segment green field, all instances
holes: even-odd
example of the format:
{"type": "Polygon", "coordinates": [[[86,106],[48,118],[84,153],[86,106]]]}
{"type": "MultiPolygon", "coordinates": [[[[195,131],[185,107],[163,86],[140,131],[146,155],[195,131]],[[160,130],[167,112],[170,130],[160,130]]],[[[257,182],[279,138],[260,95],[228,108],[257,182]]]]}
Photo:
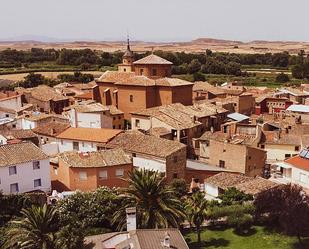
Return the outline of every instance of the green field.
{"type": "Polygon", "coordinates": [[[296,237],[291,237],[267,230],[264,227],[256,226],[249,233],[248,235],[237,235],[232,228],[224,229],[226,228],[209,228],[203,231],[201,236],[202,240],[201,248],[197,244],[197,237],[196,233],[189,233],[185,234],[185,238],[190,248],[191,249],[233,249],[296,249],[309,248],[309,239],[303,239],[304,247],[300,246],[296,237]]]}

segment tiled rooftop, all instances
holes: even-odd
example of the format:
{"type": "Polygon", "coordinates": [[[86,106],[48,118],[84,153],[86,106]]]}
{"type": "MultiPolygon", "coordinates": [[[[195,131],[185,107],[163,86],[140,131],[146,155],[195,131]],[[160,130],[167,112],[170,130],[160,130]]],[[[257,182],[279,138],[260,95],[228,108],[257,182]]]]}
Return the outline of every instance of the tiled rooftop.
{"type": "Polygon", "coordinates": [[[84,168],[93,167],[101,167],[121,165],[130,164],[132,161],[131,156],[125,153],[120,147],[116,149],[105,150],[94,152],[90,152],[84,153],[75,151],[65,152],[58,155],[58,157],[64,161],[70,167],[86,167],[84,168]]]}
{"type": "Polygon", "coordinates": [[[30,142],[22,142],[20,143],[8,144],[4,145],[0,145],[0,167],[4,167],[13,165],[17,165],[23,163],[29,162],[37,160],[41,160],[48,159],[48,156],[39,148],[32,143],[30,142]]]}
{"type": "Polygon", "coordinates": [[[163,158],[165,158],[171,154],[177,151],[186,147],[185,145],[177,141],[173,141],[161,138],[158,138],[154,136],[145,135],[138,131],[128,131],[118,135],[107,144],[108,147],[117,148],[121,148],[128,152],[138,153],[157,156],[163,158]]]}

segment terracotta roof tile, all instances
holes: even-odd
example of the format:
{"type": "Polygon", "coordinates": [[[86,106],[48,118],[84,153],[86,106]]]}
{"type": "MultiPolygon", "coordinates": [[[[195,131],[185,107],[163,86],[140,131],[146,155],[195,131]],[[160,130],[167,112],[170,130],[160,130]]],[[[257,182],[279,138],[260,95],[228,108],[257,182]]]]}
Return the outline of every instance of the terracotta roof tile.
{"type": "Polygon", "coordinates": [[[303,158],[298,155],[299,156],[295,156],[285,160],[285,162],[290,164],[296,167],[304,170],[309,171],[309,159],[303,158]]]}
{"type": "Polygon", "coordinates": [[[109,142],[107,146],[114,148],[119,147],[125,150],[125,151],[145,154],[157,156],[163,158],[165,158],[171,154],[177,151],[186,147],[185,145],[177,141],[173,141],[161,138],[153,137],[155,136],[144,135],[143,133],[136,131],[128,131],[123,133],[122,133],[117,136],[109,142]]]}
{"type": "Polygon", "coordinates": [[[154,54],[152,54],[150,55],[145,57],[141,59],[134,62],[133,64],[137,65],[140,64],[148,64],[152,65],[150,64],[159,65],[172,65],[173,63],[158,56],[154,54]]]}
{"type": "Polygon", "coordinates": [[[101,77],[97,79],[97,82],[107,82],[114,83],[120,81],[126,80],[126,79],[131,77],[135,75],[134,73],[123,72],[113,71],[107,71],[103,73],[101,77]]]}
{"type": "Polygon", "coordinates": [[[101,167],[121,165],[133,163],[132,162],[131,156],[125,153],[121,148],[116,148],[118,149],[113,149],[101,151],[84,153],[79,152],[75,151],[65,152],[58,155],[59,158],[66,162],[69,167],[101,167]]]}
{"type": "Polygon", "coordinates": [[[112,129],[94,128],[76,128],[70,127],[58,135],[57,138],[62,139],[75,140],[84,141],[88,141],[102,143],[106,143],[108,142],[117,135],[123,131],[121,130],[112,129]]]}
{"type": "Polygon", "coordinates": [[[35,129],[33,129],[31,130],[35,133],[41,135],[52,136],[54,137],[61,133],[70,127],[70,125],[69,124],[53,121],[38,125],[35,129]]]}
{"type": "Polygon", "coordinates": [[[155,86],[156,84],[156,82],[154,80],[147,77],[145,76],[140,75],[136,76],[132,76],[124,79],[119,80],[115,82],[115,85],[128,85],[145,86],[155,86]]]}
{"type": "Polygon", "coordinates": [[[170,78],[164,77],[166,78],[162,78],[155,81],[155,84],[159,86],[168,86],[173,87],[178,86],[193,85],[193,83],[188,81],[183,80],[176,78],[170,78]]]}
{"type": "Polygon", "coordinates": [[[0,167],[4,167],[29,162],[36,160],[41,160],[48,159],[48,156],[39,148],[32,143],[30,142],[21,142],[23,143],[18,143],[2,145],[0,147],[0,167]]]}

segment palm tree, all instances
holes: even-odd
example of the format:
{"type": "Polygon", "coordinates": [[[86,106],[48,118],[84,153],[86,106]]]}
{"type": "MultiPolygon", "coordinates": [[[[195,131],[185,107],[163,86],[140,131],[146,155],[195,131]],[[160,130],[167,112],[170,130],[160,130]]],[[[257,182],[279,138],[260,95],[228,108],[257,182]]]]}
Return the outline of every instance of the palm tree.
{"type": "Polygon", "coordinates": [[[123,230],[126,225],[126,215],[125,210],[129,207],[136,207],[137,211],[137,223],[138,228],[159,228],[172,226],[173,227],[178,227],[179,222],[184,218],[184,214],[181,203],[177,197],[175,197],[174,192],[171,187],[165,185],[164,180],[157,171],[152,171],[144,169],[135,170],[130,174],[128,179],[129,187],[123,190],[120,197],[123,201],[122,207],[114,214],[113,223],[118,225],[118,229],[123,230]]]}
{"type": "Polygon", "coordinates": [[[22,209],[21,213],[23,218],[11,221],[7,230],[6,236],[7,240],[5,241],[4,248],[17,248],[30,249],[34,248],[51,249],[55,248],[57,226],[58,220],[56,211],[53,207],[45,205],[42,207],[32,206],[28,209],[22,209]]]}
{"type": "Polygon", "coordinates": [[[185,207],[187,216],[187,218],[190,224],[194,223],[197,232],[198,238],[198,242],[200,245],[201,239],[201,228],[202,224],[205,220],[207,217],[207,207],[208,203],[203,193],[199,192],[197,192],[187,199],[185,207]]]}

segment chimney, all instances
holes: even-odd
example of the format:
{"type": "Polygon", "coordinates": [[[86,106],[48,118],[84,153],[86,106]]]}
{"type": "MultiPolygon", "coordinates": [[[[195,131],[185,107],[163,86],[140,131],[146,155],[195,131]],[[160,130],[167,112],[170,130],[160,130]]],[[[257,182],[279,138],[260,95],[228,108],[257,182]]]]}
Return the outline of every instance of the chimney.
{"type": "Polygon", "coordinates": [[[128,233],[130,231],[136,230],[136,207],[129,207],[131,208],[126,208],[126,213],[127,225],[127,229],[128,233]]]}
{"type": "Polygon", "coordinates": [[[163,246],[169,248],[171,247],[170,238],[170,234],[169,236],[168,232],[165,232],[163,243],[163,246]]]}

